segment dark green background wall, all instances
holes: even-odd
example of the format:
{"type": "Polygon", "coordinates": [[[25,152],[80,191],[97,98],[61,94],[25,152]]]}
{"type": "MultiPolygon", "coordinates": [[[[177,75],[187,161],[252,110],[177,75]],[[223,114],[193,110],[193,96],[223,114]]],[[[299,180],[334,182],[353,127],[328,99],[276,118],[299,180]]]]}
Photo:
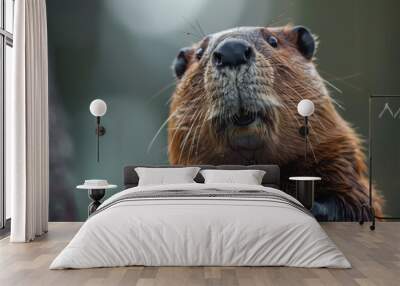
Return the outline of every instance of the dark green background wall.
{"type": "MultiPolygon", "coordinates": [[[[400,82],[398,74],[400,59],[400,48],[399,17],[400,1],[345,0],[335,1],[308,0],[300,1],[265,0],[183,1],[177,0],[137,1],[121,0],[117,1],[101,0],[48,0],[47,4],[50,69],[50,117],[51,161],[50,220],[85,220],[88,202],[87,193],[73,189],[86,178],[105,178],[118,185],[122,185],[122,170],[124,165],[142,163],[167,163],[166,144],[166,133],[164,129],[148,153],[147,147],[168,113],[167,101],[173,90],[173,78],[170,66],[179,48],[188,45],[199,38],[197,28],[198,22],[207,34],[235,26],[283,25],[290,22],[307,26],[319,36],[318,65],[321,75],[338,87],[343,93],[332,90],[332,95],[344,109],[340,111],[344,118],[351,122],[365,138],[368,134],[368,97],[373,94],[399,94],[400,82]],[[95,97],[107,101],[108,111],[103,121],[108,133],[101,140],[101,163],[96,162],[95,120],[88,110],[89,104],[95,97]]],[[[385,186],[385,173],[381,172],[384,180],[377,183],[384,189],[387,202],[386,214],[400,214],[400,192],[396,192],[393,185],[385,186]]],[[[400,132],[389,135],[397,140],[400,132]]]]}

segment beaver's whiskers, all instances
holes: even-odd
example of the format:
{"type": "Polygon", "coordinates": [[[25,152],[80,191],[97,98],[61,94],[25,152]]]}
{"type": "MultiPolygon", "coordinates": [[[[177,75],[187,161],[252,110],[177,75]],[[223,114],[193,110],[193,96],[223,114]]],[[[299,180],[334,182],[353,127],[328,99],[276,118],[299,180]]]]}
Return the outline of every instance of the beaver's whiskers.
{"type": "Polygon", "coordinates": [[[201,113],[201,110],[199,110],[195,112],[193,116],[192,123],[186,135],[180,145],[180,155],[178,161],[181,162],[181,158],[184,150],[185,150],[186,142],[187,144],[188,139],[191,135],[194,124],[195,124],[198,117],[201,113]]]}

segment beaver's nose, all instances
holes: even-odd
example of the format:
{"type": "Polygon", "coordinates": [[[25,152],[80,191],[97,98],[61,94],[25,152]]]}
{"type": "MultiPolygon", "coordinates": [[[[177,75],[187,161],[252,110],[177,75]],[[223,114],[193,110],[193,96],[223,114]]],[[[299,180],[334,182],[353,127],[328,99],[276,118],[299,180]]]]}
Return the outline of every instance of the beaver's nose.
{"type": "Polygon", "coordinates": [[[214,64],[218,67],[236,67],[246,63],[253,57],[254,53],[252,48],[249,43],[243,40],[235,39],[227,40],[220,43],[217,47],[213,54],[213,58],[214,64]]]}

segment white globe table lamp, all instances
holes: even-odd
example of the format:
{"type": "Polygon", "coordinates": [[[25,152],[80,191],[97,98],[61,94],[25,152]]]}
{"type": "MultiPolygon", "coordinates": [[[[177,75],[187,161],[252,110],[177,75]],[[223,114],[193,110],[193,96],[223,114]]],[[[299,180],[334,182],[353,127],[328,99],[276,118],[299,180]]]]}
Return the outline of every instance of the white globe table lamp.
{"type": "Polygon", "coordinates": [[[313,103],[312,101],[307,99],[302,99],[298,104],[297,108],[298,112],[301,116],[306,117],[311,116],[314,112],[315,108],[313,103]]]}
{"type": "Polygon", "coordinates": [[[309,132],[308,125],[308,117],[312,115],[314,113],[315,109],[314,103],[311,100],[307,99],[303,99],[298,103],[297,108],[298,113],[303,117],[304,117],[304,126],[303,126],[299,129],[299,133],[304,137],[305,141],[305,151],[304,158],[305,156],[305,161],[307,161],[308,141],[308,136],[309,132]]]}
{"type": "Polygon", "coordinates": [[[106,129],[102,126],[100,125],[101,117],[104,116],[107,110],[107,105],[103,100],[99,99],[94,99],[90,104],[89,109],[92,115],[96,117],[96,121],[97,127],[96,126],[97,144],[97,162],[101,161],[100,160],[99,147],[99,137],[104,135],[106,133],[106,129]]]}
{"type": "Polygon", "coordinates": [[[95,116],[97,117],[101,117],[105,114],[107,110],[107,106],[105,102],[103,100],[99,99],[96,99],[92,101],[89,108],[90,108],[90,112],[95,116]]]}

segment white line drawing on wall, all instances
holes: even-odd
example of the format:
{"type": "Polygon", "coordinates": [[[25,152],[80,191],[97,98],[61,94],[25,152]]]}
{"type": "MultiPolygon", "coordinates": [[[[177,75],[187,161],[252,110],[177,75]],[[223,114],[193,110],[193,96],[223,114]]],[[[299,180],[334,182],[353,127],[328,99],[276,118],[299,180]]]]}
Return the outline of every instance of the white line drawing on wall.
{"type": "Polygon", "coordinates": [[[383,109],[382,110],[379,115],[378,118],[381,119],[385,113],[389,113],[390,115],[393,119],[400,118],[400,106],[395,113],[393,111],[390,106],[388,102],[386,102],[383,109]]]}

